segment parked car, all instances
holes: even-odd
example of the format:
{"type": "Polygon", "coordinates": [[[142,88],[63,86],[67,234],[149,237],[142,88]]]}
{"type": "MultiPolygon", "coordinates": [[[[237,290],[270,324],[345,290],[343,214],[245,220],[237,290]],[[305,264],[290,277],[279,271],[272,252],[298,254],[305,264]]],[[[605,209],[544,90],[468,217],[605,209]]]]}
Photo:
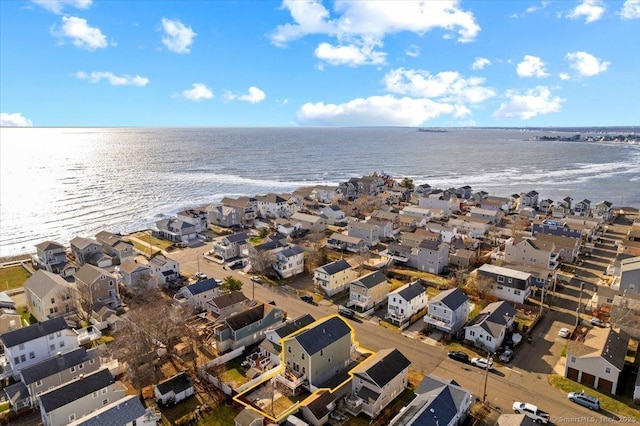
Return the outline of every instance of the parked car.
{"type": "Polygon", "coordinates": [[[559,336],[563,338],[569,338],[571,334],[571,331],[567,328],[561,328],[558,333],[559,336]]]}
{"type": "Polygon", "coordinates": [[[489,360],[485,358],[472,358],[471,360],[471,364],[480,368],[492,370],[490,369],[493,369],[493,362],[490,358],[489,360]]]}
{"type": "Polygon", "coordinates": [[[600,327],[604,327],[606,326],[605,322],[600,319],[596,317],[594,317],[590,320],[590,324],[596,326],[600,327]]]}
{"type": "Polygon", "coordinates": [[[313,304],[314,302],[313,297],[310,295],[308,295],[304,294],[306,295],[301,295],[300,298],[303,301],[307,303],[313,304]]]}
{"type": "Polygon", "coordinates": [[[353,311],[349,309],[345,308],[339,308],[338,313],[338,314],[342,316],[350,319],[354,319],[355,317],[355,315],[353,311]]]}
{"type": "Polygon", "coordinates": [[[195,275],[196,279],[200,280],[204,280],[208,278],[207,275],[201,272],[197,272],[195,275]]]}
{"type": "Polygon", "coordinates": [[[571,392],[567,395],[569,400],[583,406],[596,411],[600,410],[599,399],[584,393],[571,392]]]}
{"type": "Polygon", "coordinates": [[[500,362],[505,363],[509,363],[513,355],[513,351],[509,349],[506,349],[500,356],[499,358],[500,362]]]}
{"type": "Polygon", "coordinates": [[[454,360],[465,363],[469,363],[469,357],[466,353],[459,351],[452,351],[447,353],[448,357],[454,360]]]}
{"type": "Polygon", "coordinates": [[[258,276],[254,275],[250,277],[250,280],[256,283],[262,283],[262,278],[261,278],[258,276]]]}
{"type": "Polygon", "coordinates": [[[538,409],[538,407],[532,404],[516,401],[513,404],[513,409],[516,414],[524,414],[535,422],[546,424],[549,422],[549,414],[543,411],[538,409]]]}

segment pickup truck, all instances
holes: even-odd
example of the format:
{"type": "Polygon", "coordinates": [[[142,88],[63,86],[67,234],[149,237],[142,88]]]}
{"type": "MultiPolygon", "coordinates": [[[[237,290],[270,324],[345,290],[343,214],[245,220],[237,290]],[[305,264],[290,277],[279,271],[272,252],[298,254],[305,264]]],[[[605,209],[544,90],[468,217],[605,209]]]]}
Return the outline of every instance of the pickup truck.
{"type": "Polygon", "coordinates": [[[549,423],[549,414],[543,411],[538,409],[538,407],[532,404],[517,401],[513,403],[513,410],[518,414],[524,414],[535,422],[545,424],[549,423]]]}

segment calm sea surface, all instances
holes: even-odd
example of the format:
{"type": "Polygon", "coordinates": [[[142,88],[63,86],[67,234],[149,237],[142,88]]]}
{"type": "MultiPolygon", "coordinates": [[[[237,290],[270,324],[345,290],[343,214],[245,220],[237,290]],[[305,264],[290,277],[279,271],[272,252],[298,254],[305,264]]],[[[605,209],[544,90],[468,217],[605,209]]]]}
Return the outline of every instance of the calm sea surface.
{"type": "Polygon", "coordinates": [[[185,208],[217,201],[223,197],[291,191],[297,187],[319,184],[336,184],[351,177],[383,171],[399,178],[410,177],[418,184],[424,183],[443,188],[470,185],[475,189],[503,196],[535,189],[545,198],[558,199],[568,195],[576,199],[589,198],[593,203],[606,199],[617,205],[640,206],[640,145],[563,142],[533,142],[526,139],[548,133],[533,131],[478,129],[463,129],[444,132],[421,132],[408,128],[250,128],[84,129],[1,128],[0,136],[0,257],[34,251],[34,244],[50,239],[65,243],[75,236],[92,236],[99,231],[126,232],[147,227],[161,217],[185,208]]]}

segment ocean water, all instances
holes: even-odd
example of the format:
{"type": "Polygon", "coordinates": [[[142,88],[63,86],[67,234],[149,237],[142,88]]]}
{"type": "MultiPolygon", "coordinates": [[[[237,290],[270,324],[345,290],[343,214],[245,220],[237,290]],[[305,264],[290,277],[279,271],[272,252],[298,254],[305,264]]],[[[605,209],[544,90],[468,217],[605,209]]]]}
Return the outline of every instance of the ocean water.
{"type": "Polygon", "coordinates": [[[640,145],[573,142],[536,142],[528,139],[551,132],[489,129],[453,129],[446,132],[419,132],[412,128],[99,128],[1,128],[0,133],[0,256],[33,252],[35,244],[50,239],[65,243],[75,236],[92,236],[99,231],[126,232],[146,228],[160,218],[185,208],[217,201],[223,197],[293,191],[296,187],[320,184],[336,184],[349,178],[383,171],[397,178],[409,177],[417,184],[425,183],[442,188],[466,185],[500,196],[536,190],[545,198],[558,199],[568,195],[577,200],[588,198],[594,203],[605,199],[616,205],[640,206],[640,145]]]}

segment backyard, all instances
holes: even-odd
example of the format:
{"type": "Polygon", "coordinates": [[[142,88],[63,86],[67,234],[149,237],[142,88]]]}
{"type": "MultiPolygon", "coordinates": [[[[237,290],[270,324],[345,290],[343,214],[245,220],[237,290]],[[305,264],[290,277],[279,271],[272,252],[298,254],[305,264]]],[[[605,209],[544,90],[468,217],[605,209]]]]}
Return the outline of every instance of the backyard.
{"type": "Polygon", "coordinates": [[[23,266],[18,265],[12,266],[0,268],[0,291],[5,291],[13,289],[22,287],[25,282],[31,275],[23,266]]]}

